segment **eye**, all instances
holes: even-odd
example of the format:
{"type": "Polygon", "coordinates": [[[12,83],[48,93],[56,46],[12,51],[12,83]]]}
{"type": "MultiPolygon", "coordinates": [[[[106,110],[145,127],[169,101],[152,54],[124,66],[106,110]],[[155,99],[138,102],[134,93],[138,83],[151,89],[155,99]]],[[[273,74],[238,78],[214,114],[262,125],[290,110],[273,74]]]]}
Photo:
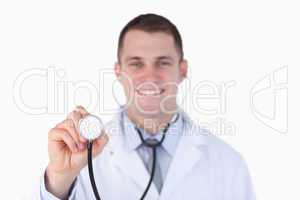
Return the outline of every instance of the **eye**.
{"type": "Polygon", "coordinates": [[[171,63],[168,61],[159,61],[158,65],[159,63],[159,66],[164,67],[171,66],[171,63]]]}
{"type": "Polygon", "coordinates": [[[133,67],[138,68],[142,67],[142,63],[140,62],[132,62],[134,63],[130,63],[129,66],[133,67]]]}

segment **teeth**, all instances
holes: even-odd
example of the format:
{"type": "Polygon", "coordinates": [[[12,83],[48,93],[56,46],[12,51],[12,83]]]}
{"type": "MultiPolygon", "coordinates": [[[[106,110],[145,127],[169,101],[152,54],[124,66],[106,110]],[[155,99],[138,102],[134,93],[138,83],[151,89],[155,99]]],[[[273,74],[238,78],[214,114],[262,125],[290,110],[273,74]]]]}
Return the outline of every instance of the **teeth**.
{"type": "Polygon", "coordinates": [[[160,94],[162,90],[158,91],[154,90],[138,90],[138,93],[144,95],[159,95],[160,94]]]}

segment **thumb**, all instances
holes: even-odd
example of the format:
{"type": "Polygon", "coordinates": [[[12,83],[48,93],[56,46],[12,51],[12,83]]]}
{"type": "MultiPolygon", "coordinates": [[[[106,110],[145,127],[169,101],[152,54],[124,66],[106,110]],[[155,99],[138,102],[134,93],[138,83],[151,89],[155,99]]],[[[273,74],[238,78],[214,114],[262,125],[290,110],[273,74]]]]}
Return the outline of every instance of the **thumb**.
{"type": "Polygon", "coordinates": [[[109,139],[108,135],[107,134],[103,132],[103,134],[98,138],[93,141],[93,147],[92,154],[93,158],[98,155],[98,154],[102,152],[103,149],[107,143],[109,139]]]}

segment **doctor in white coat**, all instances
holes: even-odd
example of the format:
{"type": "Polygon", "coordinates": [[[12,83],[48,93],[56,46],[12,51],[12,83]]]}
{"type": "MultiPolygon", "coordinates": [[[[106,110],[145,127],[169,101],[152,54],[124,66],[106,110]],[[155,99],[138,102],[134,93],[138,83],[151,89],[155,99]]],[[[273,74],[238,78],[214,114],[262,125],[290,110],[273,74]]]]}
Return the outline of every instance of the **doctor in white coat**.
{"type": "MultiPolygon", "coordinates": [[[[127,104],[121,107],[114,118],[105,127],[104,134],[94,141],[93,152],[93,164],[96,184],[102,200],[117,200],[121,199],[136,200],[140,199],[150,178],[148,163],[151,159],[151,154],[139,137],[138,132],[145,138],[155,139],[159,141],[164,138],[157,150],[157,162],[156,175],[145,198],[149,200],[255,200],[250,176],[245,162],[239,153],[223,142],[193,122],[181,108],[177,105],[176,98],[178,86],[186,76],[188,67],[183,55],[182,43],[180,35],[175,25],[165,18],[154,14],[147,14],[136,17],[125,26],[120,34],[118,48],[118,61],[115,65],[115,74],[122,84],[127,98],[127,104]]],[[[49,163],[40,185],[39,199],[48,200],[68,199],[91,200],[95,199],[88,174],[86,140],[79,135],[78,128],[78,120],[89,114],[83,107],[79,106],[68,115],[67,119],[60,123],[50,130],[48,140],[49,163]]]]}

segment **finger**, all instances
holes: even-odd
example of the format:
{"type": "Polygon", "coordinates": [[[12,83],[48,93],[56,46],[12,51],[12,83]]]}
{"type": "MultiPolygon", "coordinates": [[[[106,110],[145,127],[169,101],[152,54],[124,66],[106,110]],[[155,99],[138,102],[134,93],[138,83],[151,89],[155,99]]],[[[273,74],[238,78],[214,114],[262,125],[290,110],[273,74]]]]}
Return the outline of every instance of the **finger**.
{"type": "Polygon", "coordinates": [[[63,142],[63,143],[67,145],[69,149],[73,152],[78,152],[78,149],[75,141],[72,137],[66,130],[58,128],[55,128],[51,130],[49,134],[49,141],[63,142]]]}
{"type": "Polygon", "coordinates": [[[78,133],[79,134],[79,138],[80,142],[85,143],[88,141],[80,135],[79,124],[80,118],[81,120],[84,116],[79,112],[75,110],[73,111],[68,115],[68,119],[71,119],[73,121],[74,127],[78,133]]]}
{"type": "Polygon", "coordinates": [[[103,133],[102,135],[101,133],[101,136],[93,141],[93,157],[97,156],[103,149],[107,143],[108,143],[109,139],[107,135],[108,134],[103,133]]]}
{"type": "Polygon", "coordinates": [[[82,117],[82,115],[78,112],[75,110],[72,111],[72,113],[71,111],[67,117],[67,119],[69,119],[73,120],[74,123],[77,130],[79,121],[82,117]]]}
{"type": "Polygon", "coordinates": [[[62,123],[61,123],[56,126],[61,129],[67,130],[72,137],[74,141],[75,141],[77,146],[81,149],[85,148],[84,147],[83,144],[81,144],[79,133],[76,129],[73,120],[69,119],[64,120],[62,123]]]}
{"type": "MultiPolygon", "coordinates": [[[[100,154],[107,143],[108,141],[109,140],[107,135],[104,134],[102,135],[98,138],[93,141],[92,157],[94,158],[99,154],[100,154]]],[[[83,156],[85,161],[86,159],[87,161],[87,153],[88,149],[87,148],[87,144],[86,147],[81,153],[83,156]]]]}
{"type": "Polygon", "coordinates": [[[82,116],[83,117],[84,117],[90,114],[88,111],[87,113],[87,111],[84,107],[79,105],[80,106],[76,106],[75,111],[79,112],[82,116]]]}

